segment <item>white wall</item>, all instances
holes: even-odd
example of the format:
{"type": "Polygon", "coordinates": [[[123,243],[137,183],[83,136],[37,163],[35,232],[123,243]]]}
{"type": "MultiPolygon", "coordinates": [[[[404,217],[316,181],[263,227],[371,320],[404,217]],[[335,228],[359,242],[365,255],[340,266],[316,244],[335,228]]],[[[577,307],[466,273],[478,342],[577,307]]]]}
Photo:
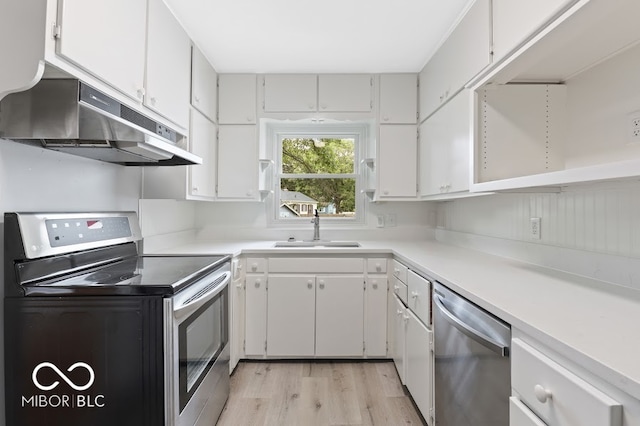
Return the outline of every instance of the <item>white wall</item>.
{"type": "MultiPolygon", "coordinates": [[[[128,168],[32,147],[0,139],[0,209],[2,213],[0,231],[0,239],[4,241],[4,212],[13,211],[57,211],[138,210],[138,201],[140,194],[141,173],[138,167],[128,168]]],[[[4,339],[0,344],[0,383],[4,384],[4,339]]],[[[0,384],[0,419],[4,419],[4,386],[0,384]]],[[[4,309],[0,307],[0,330],[4,329],[4,309]]],[[[4,277],[4,260],[0,264],[0,276],[4,277]]],[[[4,285],[0,289],[0,296],[4,297],[4,285]]],[[[4,259],[4,244],[0,251],[4,259]]]]}
{"type": "Polygon", "coordinates": [[[611,182],[566,188],[562,193],[532,194],[501,194],[442,203],[438,206],[437,233],[438,240],[485,251],[496,254],[640,289],[640,182],[615,183],[611,182]],[[541,217],[541,240],[529,238],[530,222],[531,217],[541,217]]]}

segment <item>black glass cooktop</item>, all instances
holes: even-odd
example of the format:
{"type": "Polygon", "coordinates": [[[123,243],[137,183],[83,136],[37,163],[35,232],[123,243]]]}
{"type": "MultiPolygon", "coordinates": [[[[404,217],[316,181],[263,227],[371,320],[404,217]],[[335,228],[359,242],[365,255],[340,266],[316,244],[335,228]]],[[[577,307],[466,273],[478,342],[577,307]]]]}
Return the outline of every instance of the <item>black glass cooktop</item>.
{"type": "Polygon", "coordinates": [[[27,295],[92,294],[173,294],[214,270],[230,258],[227,256],[139,256],[125,259],[108,265],[77,274],[72,274],[54,279],[23,285],[27,295]]]}

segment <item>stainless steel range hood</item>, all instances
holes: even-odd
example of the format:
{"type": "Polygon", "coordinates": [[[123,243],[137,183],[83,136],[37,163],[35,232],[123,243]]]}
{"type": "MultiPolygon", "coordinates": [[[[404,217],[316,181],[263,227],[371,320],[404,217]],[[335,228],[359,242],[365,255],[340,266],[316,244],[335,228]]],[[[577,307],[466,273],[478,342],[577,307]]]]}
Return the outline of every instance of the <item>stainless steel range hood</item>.
{"type": "Polygon", "coordinates": [[[203,160],[184,149],[187,138],[174,130],[147,117],[76,79],[44,79],[29,90],[8,95],[0,101],[0,138],[37,145],[42,147],[111,163],[132,166],[163,166],[201,164],[203,160]]]}

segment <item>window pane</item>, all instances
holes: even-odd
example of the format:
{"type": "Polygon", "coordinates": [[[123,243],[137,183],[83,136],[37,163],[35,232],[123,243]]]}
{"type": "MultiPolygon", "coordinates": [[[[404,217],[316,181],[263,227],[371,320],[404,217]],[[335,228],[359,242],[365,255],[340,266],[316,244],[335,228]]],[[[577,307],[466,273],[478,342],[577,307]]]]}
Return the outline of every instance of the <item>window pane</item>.
{"type": "Polygon", "coordinates": [[[287,138],[282,140],[282,172],[288,174],[335,174],[354,173],[354,164],[355,140],[352,138],[339,139],[323,138],[287,138]]]}
{"type": "Polygon", "coordinates": [[[281,180],[281,195],[279,213],[279,218],[311,217],[317,208],[320,215],[326,217],[355,217],[355,204],[356,182],[354,178],[334,179],[309,179],[288,178],[281,180]]]}

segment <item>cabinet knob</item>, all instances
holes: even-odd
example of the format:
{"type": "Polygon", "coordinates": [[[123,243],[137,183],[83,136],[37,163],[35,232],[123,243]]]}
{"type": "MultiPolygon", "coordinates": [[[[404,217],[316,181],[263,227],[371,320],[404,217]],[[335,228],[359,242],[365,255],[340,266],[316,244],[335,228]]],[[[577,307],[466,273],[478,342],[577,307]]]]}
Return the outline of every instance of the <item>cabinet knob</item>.
{"type": "Polygon", "coordinates": [[[372,280],[372,285],[373,289],[378,289],[378,283],[375,279],[373,282],[372,280]]]}
{"type": "Polygon", "coordinates": [[[375,265],[375,269],[377,272],[381,272],[382,268],[381,264],[380,263],[376,263],[375,265]]]}
{"type": "Polygon", "coordinates": [[[253,121],[253,117],[249,116],[246,117],[247,122],[251,122],[253,121]]]}
{"type": "Polygon", "coordinates": [[[312,280],[308,280],[307,283],[308,290],[309,288],[310,290],[313,286],[313,282],[312,280]]]}
{"type": "Polygon", "coordinates": [[[415,291],[411,293],[411,297],[414,299],[418,298],[419,295],[417,291],[416,293],[415,291]]]}
{"type": "Polygon", "coordinates": [[[321,109],[326,109],[327,107],[327,105],[321,105],[321,107],[320,105],[321,109]]]}
{"type": "Polygon", "coordinates": [[[243,287],[242,283],[238,283],[237,285],[236,283],[236,288],[238,289],[242,289],[243,287]]]}
{"type": "Polygon", "coordinates": [[[407,314],[403,315],[403,319],[406,324],[410,318],[409,315],[405,315],[407,314]]]}
{"type": "Polygon", "coordinates": [[[246,192],[246,196],[251,197],[253,195],[253,191],[250,190],[246,192]]]}
{"type": "Polygon", "coordinates": [[[319,280],[319,287],[320,289],[324,289],[325,287],[325,283],[322,279],[320,282],[319,280]]]}
{"type": "Polygon", "coordinates": [[[198,97],[197,94],[194,98],[196,103],[199,103],[200,101],[199,95],[198,97]]]}
{"type": "Polygon", "coordinates": [[[403,311],[401,310],[397,310],[396,314],[399,316],[401,316],[403,313],[403,311]]]}
{"type": "Polygon", "coordinates": [[[398,285],[394,285],[394,289],[396,293],[398,291],[400,287],[398,285]]]}
{"type": "Polygon", "coordinates": [[[141,88],[136,91],[136,94],[138,99],[142,99],[143,98],[145,93],[144,89],[141,88]]]}
{"type": "Polygon", "coordinates": [[[385,116],[384,118],[383,116],[383,121],[389,121],[389,117],[385,116]]]}
{"type": "Polygon", "coordinates": [[[193,192],[198,192],[198,188],[199,187],[195,186],[192,188],[193,192]]]}
{"type": "Polygon", "coordinates": [[[259,288],[261,284],[261,279],[256,279],[255,282],[255,284],[254,284],[256,288],[259,288]]]}
{"type": "Polygon", "coordinates": [[[547,401],[548,400],[552,398],[552,392],[549,390],[538,384],[534,386],[534,393],[538,401],[542,403],[546,403],[547,401]]]}
{"type": "Polygon", "coordinates": [[[397,275],[399,274],[400,270],[398,268],[394,268],[394,275],[398,276],[397,275]]]}
{"type": "Polygon", "coordinates": [[[151,97],[150,100],[150,101],[152,105],[156,105],[157,99],[155,97],[151,97]]]}
{"type": "Polygon", "coordinates": [[[256,263],[252,263],[251,266],[251,270],[253,271],[257,271],[258,268],[258,264],[256,263]]]}
{"type": "Polygon", "coordinates": [[[311,110],[313,110],[315,107],[315,105],[311,103],[308,104],[308,109],[311,110]]]}

